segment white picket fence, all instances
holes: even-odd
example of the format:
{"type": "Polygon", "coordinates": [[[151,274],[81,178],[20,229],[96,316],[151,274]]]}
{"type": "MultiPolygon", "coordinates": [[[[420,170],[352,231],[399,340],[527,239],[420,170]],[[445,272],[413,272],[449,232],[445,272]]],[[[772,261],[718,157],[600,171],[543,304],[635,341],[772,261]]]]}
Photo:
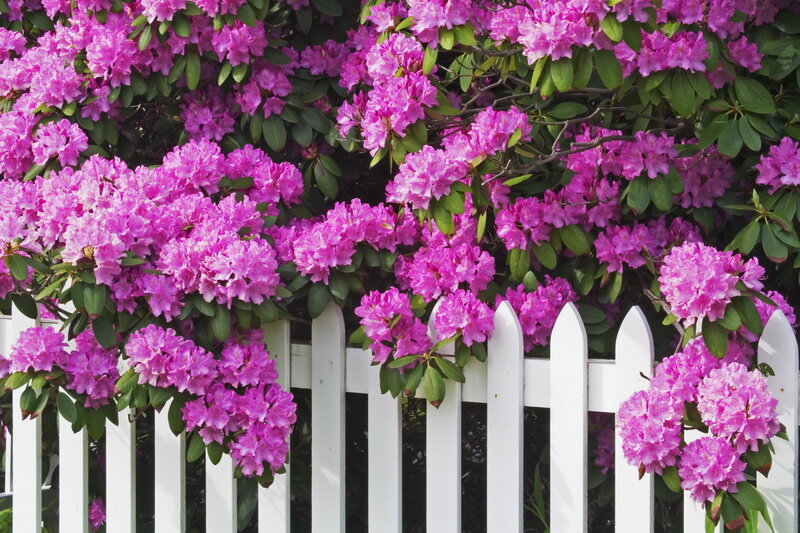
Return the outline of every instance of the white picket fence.
{"type": "MultiPolygon", "coordinates": [[[[633,308],[625,318],[616,340],[616,360],[589,360],[586,332],[576,306],[569,304],[562,310],[551,337],[551,359],[524,359],[522,337],[518,319],[508,303],[502,303],[495,316],[495,333],[489,342],[487,363],[470,362],[466,368],[466,384],[447,383],[446,399],[439,409],[428,408],[426,419],[427,532],[436,533],[461,532],[461,403],[470,402],[487,403],[487,531],[497,533],[522,532],[524,486],[523,481],[523,407],[550,408],[550,532],[555,533],[587,532],[587,412],[614,412],[623,399],[647,384],[640,374],[651,375],[654,360],[652,334],[640,308],[633,308]]],[[[332,305],[312,325],[312,345],[291,345],[287,323],[273,323],[266,328],[269,349],[277,358],[282,384],[312,390],[311,519],[313,533],[340,533],[345,531],[345,392],[368,394],[368,524],[372,533],[398,533],[402,531],[402,445],[400,401],[379,393],[378,367],[370,366],[370,352],[346,347],[342,310],[332,305]]],[[[789,441],[776,440],[774,461],[769,478],[758,477],[758,487],[767,497],[777,533],[797,532],[798,350],[796,339],[784,315],[777,311],[766,326],[758,348],[758,358],[776,370],[769,383],[779,402],[780,420],[788,427],[789,441]]],[[[185,439],[170,433],[165,408],[155,419],[155,533],[173,533],[185,531],[185,439]]],[[[13,520],[15,533],[39,532],[41,521],[41,419],[22,421],[15,405],[13,427],[13,520]]],[[[113,533],[135,532],[135,497],[136,467],[133,423],[121,415],[119,425],[106,427],[107,531],[113,533]]],[[[87,435],[66,430],[59,432],[60,458],[59,519],[62,532],[87,532],[87,435]]],[[[626,464],[617,439],[615,484],[616,532],[651,533],[654,527],[654,492],[652,475],[640,480],[636,469],[626,464]]],[[[206,463],[206,531],[216,533],[236,532],[236,485],[228,456],[216,466],[206,463]]],[[[289,475],[280,475],[269,489],[258,489],[258,532],[291,532],[289,475]]],[[[17,315],[0,318],[0,353],[6,353],[20,331],[34,322],[17,315]]],[[[704,517],[699,507],[685,500],[685,533],[704,532],[704,517]]]]}

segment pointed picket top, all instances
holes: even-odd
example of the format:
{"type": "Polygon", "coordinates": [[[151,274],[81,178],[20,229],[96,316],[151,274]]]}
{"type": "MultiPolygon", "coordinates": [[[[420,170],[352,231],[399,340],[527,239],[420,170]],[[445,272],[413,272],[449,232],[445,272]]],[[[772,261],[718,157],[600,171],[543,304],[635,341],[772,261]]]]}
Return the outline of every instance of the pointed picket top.
{"type": "MultiPolygon", "coordinates": [[[[615,350],[615,380],[618,405],[634,393],[647,387],[647,381],[641,378],[640,373],[648,377],[652,374],[654,355],[652,332],[643,312],[638,306],[634,306],[626,315],[617,334],[615,350]]],[[[617,533],[645,533],[654,531],[654,483],[652,474],[645,474],[644,478],[639,479],[638,468],[628,464],[622,451],[622,443],[618,428],[615,433],[615,512],[617,517],[615,521],[617,533]]]]}
{"type": "Polygon", "coordinates": [[[312,502],[312,533],[344,533],[345,527],[345,331],[342,311],[332,300],[323,313],[312,321],[312,384],[311,388],[312,404],[312,425],[313,431],[311,448],[312,464],[311,496],[312,502]]]}
{"type": "Polygon", "coordinates": [[[552,533],[577,533],[587,530],[587,512],[588,388],[588,342],[584,325],[577,308],[573,303],[567,303],[561,311],[552,332],[550,346],[550,367],[551,401],[550,425],[551,515],[550,529],[552,533]]]}
{"type": "MultiPolygon", "coordinates": [[[[771,439],[775,449],[772,466],[768,477],[757,475],[757,486],[765,497],[776,531],[791,533],[798,531],[798,473],[797,468],[798,434],[798,348],[795,333],[783,312],[776,310],[767,322],[758,345],[758,362],[768,364],[775,374],[767,377],[772,394],[778,401],[777,411],[779,420],[787,429],[788,441],[778,438],[771,439]]],[[[763,521],[759,523],[759,532],[771,531],[763,521]]]]}
{"type": "MultiPolygon", "coordinates": [[[[461,524],[461,384],[445,379],[445,398],[437,409],[428,403],[426,409],[426,518],[427,530],[439,533],[460,533],[462,529],[461,524]]],[[[435,320],[442,301],[440,298],[435,304],[428,323],[428,331],[434,341],[438,340],[435,325],[435,320]]],[[[454,353],[454,344],[450,343],[438,352],[449,356],[454,353]]]]}
{"type": "Polygon", "coordinates": [[[524,371],[523,367],[524,353],[522,330],[517,316],[509,302],[505,301],[499,305],[494,317],[494,331],[488,342],[487,371],[487,420],[487,532],[492,533],[523,532],[523,381],[524,371]]]}

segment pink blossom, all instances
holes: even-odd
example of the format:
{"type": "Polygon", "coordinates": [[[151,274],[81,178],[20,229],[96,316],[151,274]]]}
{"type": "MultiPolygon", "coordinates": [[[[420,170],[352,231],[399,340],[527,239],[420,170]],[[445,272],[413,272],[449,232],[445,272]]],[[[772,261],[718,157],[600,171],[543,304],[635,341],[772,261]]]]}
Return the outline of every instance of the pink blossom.
{"type": "Polygon", "coordinates": [[[656,390],[643,390],[635,393],[621,404],[617,412],[616,423],[622,442],[622,450],[629,464],[640,467],[646,472],[662,473],[664,468],[675,465],[680,452],[682,433],[680,420],[683,414],[683,404],[671,400],[656,390]]]}
{"type": "Polygon", "coordinates": [[[726,439],[715,437],[703,437],[688,444],[683,451],[678,469],[681,480],[681,488],[690,491],[692,499],[701,503],[713,500],[717,491],[721,490],[731,493],[737,492],[736,484],[745,480],[744,474],[745,464],[739,457],[739,453],[730,444],[726,439]]]}
{"type": "Polygon", "coordinates": [[[76,124],[71,123],[65,119],[55,122],[51,122],[39,128],[36,133],[36,140],[33,145],[34,162],[38,165],[45,165],[51,157],[56,156],[63,167],[77,164],[79,154],[88,147],[88,138],[81,128],[76,124]]]}
{"type": "Polygon", "coordinates": [[[16,372],[37,371],[52,372],[53,366],[59,364],[66,359],[65,342],[63,334],[51,328],[38,326],[29,328],[21,332],[15,343],[11,347],[9,354],[10,364],[9,371],[12,373],[16,372]]]}
{"type": "Polygon", "coordinates": [[[494,329],[494,314],[491,308],[480,300],[471,292],[460,289],[443,298],[438,308],[435,320],[436,331],[442,339],[450,337],[458,333],[462,335],[463,343],[469,346],[474,343],[487,341],[494,329]]]}
{"type": "Polygon", "coordinates": [[[557,318],[561,310],[565,304],[576,300],[577,296],[566,279],[545,276],[545,281],[532,292],[527,292],[522,284],[515,289],[510,287],[505,293],[505,297],[512,306],[518,315],[524,336],[525,350],[530,350],[536,345],[546,345],[550,334],[557,318]]]}

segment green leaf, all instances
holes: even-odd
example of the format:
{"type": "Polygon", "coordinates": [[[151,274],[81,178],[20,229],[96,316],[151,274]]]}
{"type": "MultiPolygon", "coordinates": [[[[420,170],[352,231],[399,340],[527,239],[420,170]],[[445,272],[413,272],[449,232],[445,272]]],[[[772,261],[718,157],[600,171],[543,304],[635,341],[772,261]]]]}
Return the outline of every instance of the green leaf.
{"type": "Polygon", "coordinates": [[[441,202],[436,201],[431,203],[431,212],[438,228],[444,235],[451,235],[455,230],[452,214],[447,210],[441,202]]]}
{"type": "Polygon", "coordinates": [[[608,38],[615,42],[620,42],[623,38],[623,27],[614,15],[607,15],[603,20],[600,25],[601,28],[608,38]]]}
{"type": "Polygon", "coordinates": [[[761,136],[755,130],[751,125],[749,120],[738,120],[739,132],[744,143],[750,150],[756,151],[760,151],[762,144],[761,136]]]}
{"type": "Polygon", "coordinates": [[[682,117],[690,117],[695,113],[697,106],[697,99],[693,88],[686,72],[681,69],[673,73],[671,83],[670,100],[673,107],[682,117]]]}
{"type": "Polygon", "coordinates": [[[98,315],[103,312],[108,298],[108,288],[104,285],[86,285],[83,292],[83,305],[88,313],[92,315],[98,315]]]}
{"type": "Polygon", "coordinates": [[[247,73],[248,69],[248,64],[243,63],[235,66],[232,71],[232,76],[235,82],[239,83],[243,80],[247,73]]]}
{"type": "Polygon", "coordinates": [[[73,424],[77,419],[77,410],[75,405],[71,398],[65,392],[59,392],[56,401],[58,411],[64,419],[73,424]]]}
{"type": "Polygon", "coordinates": [[[440,46],[445,50],[451,50],[455,43],[455,36],[453,31],[445,28],[439,28],[439,36],[440,46]]]}
{"type": "Polygon", "coordinates": [[[255,13],[251,6],[247,3],[244,3],[239,9],[237,14],[237,18],[243,22],[246,26],[252,27],[256,26],[257,21],[255,13]]]}
{"type": "Polygon", "coordinates": [[[197,52],[195,51],[188,54],[186,62],[186,82],[188,90],[193,90],[197,88],[199,83],[201,70],[200,58],[197,52]]]}
{"type": "Polygon", "coordinates": [[[518,283],[522,281],[530,266],[530,254],[527,250],[519,248],[513,248],[508,255],[508,263],[510,271],[511,279],[518,283]]]}
{"type": "Polygon", "coordinates": [[[545,242],[541,244],[532,246],[532,250],[538,261],[546,268],[551,270],[555,268],[557,263],[557,258],[556,253],[552,246],[548,243],[545,242]]]}
{"type": "Polygon", "coordinates": [[[429,75],[432,71],[436,63],[438,56],[439,49],[437,48],[426,47],[424,55],[423,62],[422,70],[425,75],[429,75]]]}
{"type": "Polygon", "coordinates": [[[662,478],[668,488],[674,492],[681,492],[680,482],[681,482],[676,466],[670,466],[663,469],[662,478]]]}
{"type": "Polygon", "coordinates": [[[718,139],[719,152],[730,157],[735,157],[741,149],[743,141],[739,132],[738,121],[736,118],[727,122],[722,129],[718,139]]]}
{"type": "Polygon", "coordinates": [[[703,321],[702,336],[705,343],[712,355],[719,359],[723,358],[726,354],[728,350],[729,336],[729,332],[718,322],[712,322],[706,317],[703,321]]]}
{"type": "Polygon", "coordinates": [[[444,208],[451,213],[456,214],[463,214],[465,206],[465,195],[457,190],[453,189],[450,193],[440,199],[444,208]]]}
{"type": "Polygon", "coordinates": [[[786,260],[788,256],[788,251],[787,246],[776,236],[776,229],[773,224],[768,224],[764,226],[762,233],[762,248],[769,259],[776,263],[780,263],[786,260]]]}
{"type": "Polygon", "coordinates": [[[214,465],[218,464],[221,459],[224,449],[222,445],[216,442],[212,442],[207,445],[206,449],[209,459],[214,465]]]}
{"type": "Polygon", "coordinates": [[[732,298],[730,305],[734,307],[743,324],[748,330],[757,335],[761,335],[763,331],[763,325],[758,310],[750,296],[743,295],[732,298]]]}
{"type": "Polygon", "coordinates": [[[331,16],[338,17],[342,15],[342,10],[340,4],[335,0],[312,0],[312,3],[316,9],[325,14],[331,16]]]}
{"type": "Polygon", "coordinates": [[[148,25],[143,28],[143,29],[139,36],[138,41],[138,49],[141,51],[145,50],[149,45],[151,41],[152,35],[152,26],[148,25]]]}
{"type": "Polygon", "coordinates": [[[102,315],[95,318],[92,323],[92,329],[95,337],[100,345],[106,349],[110,349],[117,345],[117,341],[116,336],[110,319],[106,315],[102,315]]]}
{"type": "Polygon", "coordinates": [[[562,228],[559,232],[560,237],[569,250],[578,255],[582,255],[588,253],[591,248],[591,243],[585,232],[577,225],[569,225],[562,228]]]}
{"type": "Polygon", "coordinates": [[[698,138],[699,142],[698,146],[701,148],[706,148],[715,142],[719,137],[724,128],[727,123],[727,118],[725,114],[718,114],[709,121],[698,124],[698,138]]]}
{"type": "Polygon", "coordinates": [[[313,166],[315,181],[320,191],[327,199],[335,199],[338,194],[338,180],[326,170],[322,164],[316,161],[313,166]]]}
{"type": "Polygon", "coordinates": [[[285,147],[286,139],[286,130],[284,121],[276,115],[272,115],[265,119],[262,125],[263,135],[265,141],[270,148],[276,151],[280,151],[285,147]]]}
{"type": "Polygon", "coordinates": [[[416,354],[407,355],[393,360],[387,363],[387,367],[394,369],[403,367],[414,362],[418,360],[420,356],[416,354]]]}
{"type": "Polygon", "coordinates": [[[172,28],[176,34],[180,37],[186,38],[191,35],[191,24],[187,18],[180,14],[175,14],[171,22],[172,28]]]}
{"type": "Polygon", "coordinates": [[[739,244],[738,249],[744,254],[749,254],[753,249],[760,237],[761,233],[761,225],[756,218],[754,219],[742,230],[738,236],[739,240],[739,244]]]}
{"type": "Polygon", "coordinates": [[[148,389],[149,402],[158,412],[173,395],[172,389],[153,386],[149,386],[148,389]]]}
{"type": "Polygon", "coordinates": [[[595,55],[595,65],[601,80],[606,87],[610,89],[614,89],[618,87],[622,84],[622,70],[619,62],[614,53],[608,50],[598,50],[595,55]]]}
{"type": "Polygon", "coordinates": [[[642,213],[649,205],[651,200],[646,178],[638,177],[632,180],[628,188],[626,201],[631,208],[638,213],[642,213]]]}
{"type": "Polygon", "coordinates": [[[308,297],[308,307],[309,313],[312,319],[318,318],[325,310],[330,302],[331,296],[329,289],[325,285],[319,284],[315,284],[310,287],[308,297]]]}
{"type": "Polygon", "coordinates": [[[573,84],[573,78],[574,74],[572,62],[569,58],[563,58],[552,62],[550,71],[552,79],[556,87],[559,91],[566,92],[572,88],[573,84]]]}
{"type": "Polygon", "coordinates": [[[726,306],[724,316],[714,321],[729,331],[734,331],[738,330],[742,323],[740,318],[734,306],[730,304],[726,306]]]}
{"type": "Polygon", "coordinates": [[[220,341],[226,341],[230,335],[231,325],[231,318],[229,309],[223,305],[218,305],[215,313],[210,322],[212,332],[215,338],[220,341]]]}
{"type": "Polygon", "coordinates": [[[28,383],[30,379],[30,377],[27,372],[15,372],[8,377],[5,381],[4,385],[5,389],[10,390],[15,390],[28,383]]]}
{"type": "Polygon", "coordinates": [[[18,280],[23,281],[28,277],[28,265],[22,256],[16,254],[12,254],[5,257],[6,264],[13,277],[18,280]]]}
{"type": "Polygon", "coordinates": [[[193,462],[197,460],[202,457],[206,447],[202,439],[199,434],[193,433],[186,451],[186,460],[189,462],[193,462]]]}
{"type": "Polygon", "coordinates": [[[776,113],[775,103],[770,93],[764,86],[754,79],[750,78],[737,78],[733,83],[736,96],[741,106],[747,111],[755,113],[771,115],[776,113]]]}
{"type": "Polygon", "coordinates": [[[138,382],[139,375],[131,368],[126,371],[116,382],[115,387],[118,390],[122,393],[127,393],[133,389],[138,382]]]}
{"type": "Polygon", "coordinates": [[[433,406],[438,408],[445,396],[445,386],[444,381],[439,371],[429,366],[425,370],[422,381],[422,385],[427,399],[433,406]]]}
{"type": "Polygon", "coordinates": [[[11,294],[10,298],[19,311],[25,316],[32,319],[38,318],[38,310],[37,305],[32,296],[28,294],[11,294]]]}
{"type": "Polygon", "coordinates": [[[455,382],[464,383],[465,379],[463,371],[456,365],[452,362],[442,357],[435,357],[434,361],[442,371],[446,377],[455,382]]]}
{"type": "Polygon", "coordinates": [[[407,375],[403,389],[407,395],[413,394],[419,387],[422,381],[427,365],[421,364],[413,368],[407,375]]]}
{"type": "Polygon", "coordinates": [[[583,114],[587,112],[587,108],[584,104],[576,102],[561,102],[548,111],[547,115],[560,120],[563,120],[575,117],[583,114]]]}
{"type": "Polygon", "coordinates": [[[185,430],[186,426],[182,416],[181,409],[185,403],[176,399],[175,398],[171,403],[167,414],[169,426],[173,434],[177,436],[181,434],[185,430]]]}
{"type": "Polygon", "coordinates": [[[671,209],[673,202],[673,195],[666,180],[662,177],[648,180],[648,193],[654,205],[661,211],[668,211],[671,209]]]}

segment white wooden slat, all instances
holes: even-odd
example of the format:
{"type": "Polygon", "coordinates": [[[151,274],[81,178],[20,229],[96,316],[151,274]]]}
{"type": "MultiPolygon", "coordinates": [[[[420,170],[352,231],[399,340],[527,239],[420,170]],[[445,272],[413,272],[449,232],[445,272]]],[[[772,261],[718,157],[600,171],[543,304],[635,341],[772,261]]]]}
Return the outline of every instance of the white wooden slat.
{"type": "Polygon", "coordinates": [[[345,529],[345,336],[343,316],[340,308],[331,302],[323,314],[312,322],[312,385],[311,389],[312,403],[312,478],[311,482],[312,518],[312,533],[344,533],[345,529]]]}
{"type": "MultiPolygon", "coordinates": [[[[286,473],[276,476],[272,485],[268,488],[258,487],[258,533],[290,533],[290,469],[291,465],[286,463],[286,473]]],[[[279,374],[278,382],[287,391],[291,382],[290,330],[288,321],[280,320],[264,326],[266,344],[270,354],[276,359],[276,367],[279,374]]]]}
{"type": "MultiPolygon", "coordinates": [[[[643,312],[637,305],[629,311],[622,323],[616,341],[615,351],[616,391],[618,405],[635,392],[647,388],[647,382],[639,375],[652,376],[654,353],[652,334],[643,312]]],[[[639,533],[654,532],[654,479],[652,474],[647,474],[639,480],[638,467],[628,464],[622,451],[622,440],[617,429],[615,436],[615,532],[620,533],[639,533]]]]}
{"type": "Polygon", "coordinates": [[[106,526],[107,533],[133,533],[136,529],[136,457],[135,422],[129,418],[132,411],[126,410],[119,413],[119,425],[106,424],[106,493],[105,500],[107,521],[106,526]]]}
{"type": "MultiPolygon", "coordinates": [[[[20,388],[13,392],[12,441],[14,460],[12,464],[12,477],[13,533],[27,533],[41,530],[41,494],[42,472],[41,441],[41,418],[22,420],[19,399],[24,389],[20,388]]],[[[35,325],[35,321],[26,317],[14,308],[10,319],[4,319],[2,323],[2,354],[7,355],[21,332],[35,325]]]]}
{"type": "Polygon", "coordinates": [[[585,330],[577,307],[569,302],[562,310],[555,324],[551,337],[551,365],[550,382],[559,386],[551,388],[550,435],[550,473],[551,477],[550,498],[550,532],[555,533],[576,533],[587,530],[587,486],[588,364],[588,344],[585,330]]]}
{"type": "Polygon", "coordinates": [[[154,510],[155,533],[182,533],[185,529],[185,435],[175,436],[169,428],[168,415],[169,403],[159,412],[155,413],[154,441],[155,471],[154,510]]]}
{"type": "Polygon", "coordinates": [[[78,532],[88,533],[88,434],[84,428],[77,433],[72,432],[70,423],[59,416],[58,420],[59,446],[59,527],[61,531],[78,532]]]}
{"type": "MultiPolygon", "coordinates": [[[[683,529],[684,533],[705,533],[705,528],[706,516],[704,507],[700,504],[691,499],[689,491],[683,491],[683,515],[684,525],[683,529]]],[[[704,435],[696,431],[686,431],[684,437],[687,444],[704,436],[704,435]]]]}
{"type": "MultiPolygon", "coordinates": [[[[429,402],[426,407],[426,519],[427,531],[439,533],[461,533],[461,461],[462,455],[461,428],[462,412],[461,414],[462,384],[445,379],[445,399],[436,409],[429,402]]],[[[435,341],[437,337],[433,324],[439,307],[438,301],[433,310],[429,322],[429,333],[435,341]]],[[[454,352],[453,343],[441,348],[440,353],[451,356],[454,352]]]]}
{"type": "Polygon", "coordinates": [[[41,494],[42,472],[41,443],[41,417],[31,420],[22,420],[19,400],[23,389],[16,389],[13,394],[13,407],[12,424],[14,456],[14,461],[12,466],[13,474],[13,533],[27,533],[41,530],[41,494]]]}
{"type": "Polygon", "coordinates": [[[376,533],[402,533],[402,431],[400,398],[394,398],[389,394],[381,394],[379,374],[380,366],[370,366],[371,356],[366,355],[360,364],[368,368],[369,383],[368,402],[368,517],[369,531],[376,533]]]}
{"type": "Polygon", "coordinates": [[[508,302],[503,302],[497,309],[494,319],[494,333],[488,342],[487,377],[487,532],[492,533],[504,533],[521,532],[523,528],[523,365],[524,353],[522,331],[516,314],[508,302]]]}
{"type": "MultiPolygon", "coordinates": [[[[798,381],[797,377],[798,361],[798,348],[794,332],[782,311],[776,311],[767,323],[758,346],[758,361],[770,365],[776,374],[768,377],[771,392],[778,401],[777,410],[780,422],[786,426],[789,440],[774,438],[772,442],[775,448],[772,465],[768,478],[757,475],[757,486],[764,496],[776,531],[790,533],[797,533],[798,529],[798,437],[798,381]]],[[[762,519],[759,524],[759,532],[771,531],[762,519]]]]}
{"type": "Polygon", "coordinates": [[[237,483],[234,477],[234,467],[233,460],[229,454],[223,454],[218,463],[214,465],[206,454],[205,469],[206,509],[206,531],[217,533],[237,533],[237,483]]]}

